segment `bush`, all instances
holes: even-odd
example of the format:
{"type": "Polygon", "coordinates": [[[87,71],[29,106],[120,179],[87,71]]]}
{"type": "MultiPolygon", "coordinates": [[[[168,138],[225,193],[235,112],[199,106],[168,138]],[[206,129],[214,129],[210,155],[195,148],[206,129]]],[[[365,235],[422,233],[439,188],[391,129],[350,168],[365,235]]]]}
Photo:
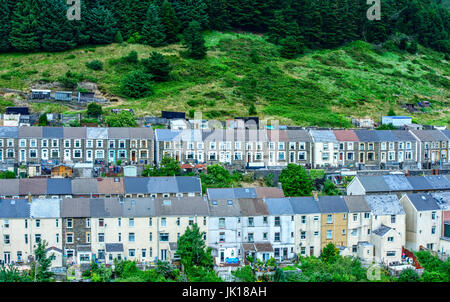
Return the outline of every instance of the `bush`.
{"type": "Polygon", "coordinates": [[[187,104],[192,107],[196,107],[198,104],[196,100],[192,99],[193,100],[189,100],[188,99],[187,104]]]}
{"type": "Polygon", "coordinates": [[[137,63],[138,61],[138,54],[137,52],[133,50],[126,56],[122,57],[121,60],[126,63],[137,63]]]}
{"type": "Polygon", "coordinates": [[[131,72],[126,75],[122,82],[121,91],[123,95],[133,98],[140,98],[149,96],[153,94],[153,89],[151,83],[152,79],[151,75],[146,74],[142,71],[137,70],[131,72]]]}
{"type": "Polygon", "coordinates": [[[87,62],[86,65],[87,68],[91,69],[96,71],[104,69],[103,68],[103,63],[101,61],[97,60],[92,60],[94,61],[87,62]]]}

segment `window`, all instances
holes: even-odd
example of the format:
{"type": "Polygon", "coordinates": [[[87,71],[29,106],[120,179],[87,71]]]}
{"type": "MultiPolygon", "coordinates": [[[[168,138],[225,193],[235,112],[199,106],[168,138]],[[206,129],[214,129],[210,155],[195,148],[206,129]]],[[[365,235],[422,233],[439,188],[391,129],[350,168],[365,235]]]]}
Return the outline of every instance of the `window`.
{"type": "Polygon", "coordinates": [[[346,234],[346,230],[344,228],[342,231],[342,235],[345,235],[346,234]]]}
{"type": "Polygon", "coordinates": [[[332,230],[327,230],[326,233],[326,239],[332,239],[332,230]]]}
{"type": "Polygon", "coordinates": [[[253,242],[254,241],[253,234],[254,233],[248,233],[248,242],[253,242]]]}
{"type": "Polygon", "coordinates": [[[134,227],[134,218],[129,218],[129,227],[134,227]]]}
{"type": "Polygon", "coordinates": [[[10,235],[4,235],[4,244],[10,244],[10,235]]]}
{"type": "Polygon", "coordinates": [[[98,242],[104,242],[104,233],[98,233],[98,242]]]}
{"type": "Polygon", "coordinates": [[[59,219],[56,219],[55,221],[56,227],[59,227],[59,219]]]}
{"type": "Polygon", "coordinates": [[[319,216],[314,216],[313,220],[314,218],[314,221],[318,221],[319,220],[319,216]]]}
{"type": "Polygon", "coordinates": [[[333,223],[333,218],[331,214],[328,214],[327,217],[327,224],[329,224],[333,223]]]}
{"type": "Polygon", "coordinates": [[[266,224],[268,223],[268,217],[267,216],[263,216],[263,223],[266,224]]]}
{"type": "Polygon", "coordinates": [[[169,234],[167,233],[160,233],[160,240],[161,242],[165,242],[169,241],[169,234]]]}
{"type": "Polygon", "coordinates": [[[118,242],[122,242],[122,238],[121,233],[118,233],[118,242]]]}
{"type": "Polygon", "coordinates": [[[205,215],[203,218],[203,225],[206,226],[207,224],[207,219],[205,215]]]}
{"type": "Polygon", "coordinates": [[[135,249],[129,249],[129,257],[135,257],[135,249]]]}
{"type": "Polygon", "coordinates": [[[149,226],[152,226],[152,218],[149,218],[149,226]]]}
{"type": "Polygon", "coordinates": [[[194,218],[193,217],[189,217],[189,224],[191,227],[194,223],[194,218]]]}
{"type": "Polygon", "coordinates": [[[73,226],[73,220],[70,218],[68,218],[66,222],[67,222],[66,226],[68,227],[66,228],[72,228],[73,226]]]}
{"type": "Polygon", "coordinates": [[[66,236],[66,243],[73,243],[73,233],[67,233],[66,236]]]}
{"type": "Polygon", "coordinates": [[[253,227],[254,225],[254,218],[253,217],[249,217],[248,220],[248,225],[249,227],[253,227]]]}
{"type": "Polygon", "coordinates": [[[394,237],[388,237],[387,240],[389,242],[393,242],[394,241],[394,237]]]}
{"type": "Polygon", "coordinates": [[[391,223],[396,223],[396,215],[391,215],[391,223]]]}
{"type": "Polygon", "coordinates": [[[364,213],[364,218],[366,219],[370,218],[370,213],[364,213]]]}
{"type": "Polygon", "coordinates": [[[9,220],[4,220],[4,224],[3,227],[5,228],[9,228],[9,220]]]}
{"type": "Polygon", "coordinates": [[[100,218],[98,222],[99,222],[98,226],[101,227],[105,226],[104,225],[104,219],[102,218],[100,218]]]}
{"type": "Polygon", "coordinates": [[[151,243],[152,240],[152,236],[153,238],[152,233],[151,231],[149,234],[149,240],[151,243]]]}
{"type": "Polygon", "coordinates": [[[357,214],[353,214],[353,221],[357,221],[358,219],[358,215],[357,214]]]}
{"type": "Polygon", "coordinates": [[[276,218],[275,216],[274,222],[275,227],[276,226],[280,226],[280,217],[278,216],[276,218]]]}
{"type": "Polygon", "coordinates": [[[118,218],[118,225],[120,228],[121,224],[121,218],[118,218]]]}
{"type": "Polygon", "coordinates": [[[135,233],[129,233],[129,236],[128,241],[131,242],[135,242],[135,233]]]}
{"type": "Polygon", "coordinates": [[[303,231],[301,233],[301,239],[306,239],[306,233],[307,232],[303,231]]]}
{"type": "Polygon", "coordinates": [[[40,227],[40,221],[41,220],[37,219],[36,218],[35,225],[37,228],[40,227]]]}
{"type": "Polygon", "coordinates": [[[394,257],[396,253],[395,251],[388,251],[386,254],[387,257],[394,257]]]}
{"type": "Polygon", "coordinates": [[[219,228],[225,228],[225,218],[219,218],[219,228]]]}
{"type": "Polygon", "coordinates": [[[263,234],[263,240],[267,240],[268,238],[268,234],[269,233],[265,232],[263,234]]]}
{"type": "Polygon", "coordinates": [[[436,228],[434,225],[431,230],[431,234],[435,234],[436,232],[436,228]]]}
{"type": "Polygon", "coordinates": [[[25,244],[28,244],[28,236],[26,233],[24,236],[25,244]]]}
{"type": "Polygon", "coordinates": [[[317,232],[316,230],[314,233],[314,236],[318,236],[319,234],[318,230],[317,232]]]}
{"type": "Polygon", "coordinates": [[[166,218],[161,218],[161,226],[166,226],[166,218]]]}
{"type": "Polygon", "coordinates": [[[433,211],[431,217],[432,215],[432,220],[435,220],[436,218],[436,212],[433,211]]]}
{"type": "Polygon", "coordinates": [[[90,232],[86,232],[86,243],[91,243],[91,233],[90,232]]]}
{"type": "Polygon", "coordinates": [[[225,232],[220,232],[219,237],[219,242],[225,242],[225,232]]]}
{"type": "Polygon", "coordinates": [[[142,258],[146,258],[146,249],[142,249],[142,258]]]}
{"type": "Polygon", "coordinates": [[[274,237],[274,241],[280,241],[280,232],[275,232],[274,237]]]}
{"type": "Polygon", "coordinates": [[[56,234],[56,242],[59,243],[59,234],[56,234]]]}
{"type": "Polygon", "coordinates": [[[352,232],[352,236],[358,236],[358,230],[356,229],[355,228],[352,232]]]}

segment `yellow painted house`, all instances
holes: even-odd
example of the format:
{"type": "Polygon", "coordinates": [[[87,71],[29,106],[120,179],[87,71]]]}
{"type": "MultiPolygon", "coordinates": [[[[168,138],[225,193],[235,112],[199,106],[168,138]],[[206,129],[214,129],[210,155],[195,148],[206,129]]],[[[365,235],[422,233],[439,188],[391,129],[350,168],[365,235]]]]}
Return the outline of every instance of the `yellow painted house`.
{"type": "Polygon", "coordinates": [[[342,196],[321,196],[316,199],[321,213],[321,251],[328,243],[333,243],[337,247],[347,247],[348,219],[348,209],[342,196]]]}

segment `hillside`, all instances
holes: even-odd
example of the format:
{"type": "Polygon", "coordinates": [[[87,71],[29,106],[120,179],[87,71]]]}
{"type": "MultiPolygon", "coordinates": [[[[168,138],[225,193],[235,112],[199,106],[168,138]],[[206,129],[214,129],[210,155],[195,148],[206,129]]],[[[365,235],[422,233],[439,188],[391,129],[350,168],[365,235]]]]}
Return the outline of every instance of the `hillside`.
{"type": "MultiPolygon", "coordinates": [[[[43,53],[23,54],[13,53],[0,55],[0,87],[27,91],[39,82],[53,87],[55,82],[68,71],[83,74],[85,81],[96,83],[100,91],[106,95],[124,101],[113,107],[133,108],[138,115],[159,115],[161,110],[176,110],[188,112],[193,109],[203,112],[205,118],[223,119],[236,116],[248,115],[248,105],[254,101],[260,118],[274,118],[285,124],[306,126],[311,125],[345,127],[351,126],[351,117],[370,117],[379,120],[392,106],[397,114],[410,114],[401,108],[403,103],[416,103],[421,100],[429,100],[434,105],[425,111],[411,114],[417,122],[439,125],[450,125],[449,107],[450,99],[450,63],[444,59],[444,55],[419,46],[418,55],[395,51],[376,51],[372,45],[358,41],[336,49],[312,51],[293,60],[280,59],[277,46],[267,42],[262,36],[250,34],[222,33],[212,31],[204,34],[209,49],[207,58],[199,61],[184,58],[179,55],[182,45],[176,44],[156,49],[145,45],[123,43],[89,48],[85,47],[58,53],[43,53]],[[120,98],[119,86],[126,72],[141,67],[132,65],[114,64],[112,60],[125,56],[132,50],[138,51],[139,59],[146,58],[153,49],[167,55],[173,66],[172,81],[154,84],[155,94],[151,97],[135,100],[120,98]],[[102,61],[105,67],[100,71],[93,71],[87,68],[85,63],[95,59],[102,61]]],[[[51,110],[66,111],[70,109],[57,105],[33,104],[32,109],[40,111],[51,110]]],[[[16,95],[3,95],[3,102],[16,100],[16,95]]]]}

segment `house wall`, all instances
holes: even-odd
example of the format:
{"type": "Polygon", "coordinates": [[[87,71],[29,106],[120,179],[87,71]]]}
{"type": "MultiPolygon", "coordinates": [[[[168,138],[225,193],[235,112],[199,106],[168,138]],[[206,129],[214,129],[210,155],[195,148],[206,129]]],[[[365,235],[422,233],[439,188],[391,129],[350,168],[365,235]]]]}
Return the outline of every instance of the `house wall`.
{"type": "Polygon", "coordinates": [[[321,251],[327,244],[332,243],[338,246],[343,246],[343,247],[347,246],[347,238],[348,228],[347,213],[322,213],[321,216],[321,251]],[[332,214],[332,223],[327,223],[327,216],[332,214]],[[332,231],[332,239],[327,239],[327,231],[332,231]]]}
{"type": "Polygon", "coordinates": [[[215,260],[217,264],[222,263],[220,253],[222,250],[224,254],[224,258],[235,258],[239,256],[239,250],[241,246],[242,240],[242,236],[240,230],[240,223],[238,223],[238,217],[214,217],[209,217],[208,238],[208,245],[214,249],[217,249],[217,253],[215,256],[215,260]],[[219,226],[219,218],[225,218],[225,224],[223,227],[219,226]],[[222,243],[220,240],[220,233],[224,233],[225,239],[222,243]]]}
{"type": "Polygon", "coordinates": [[[319,256],[321,252],[321,213],[317,213],[313,214],[295,214],[295,241],[296,253],[305,256],[319,256]],[[302,221],[302,216],[306,216],[306,221],[304,224],[302,221]],[[305,232],[305,239],[301,239],[302,232],[305,232]],[[301,252],[304,251],[304,254],[301,252]]]}
{"type": "Polygon", "coordinates": [[[364,188],[361,183],[357,177],[354,177],[347,187],[347,189],[346,187],[347,195],[365,195],[366,193],[364,188]]]}
{"type": "Polygon", "coordinates": [[[401,261],[402,251],[401,234],[395,230],[391,230],[381,237],[372,233],[371,237],[371,241],[374,245],[374,260],[378,263],[382,263],[386,265],[392,262],[401,261]],[[388,256],[387,253],[390,252],[395,252],[395,256],[388,256]],[[393,241],[388,241],[388,237],[393,237],[393,241]]]}
{"type": "Polygon", "coordinates": [[[405,247],[406,239],[406,216],[405,214],[395,215],[395,223],[391,222],[391,215],[373,215],[372,213],[372,230],[375,230],[379,228],[382,224],[391,228],[392,228],[400,233],[401,241],[401,245],[405,247]]]}
{"type": "Polygon", "coordinates": [[[347,245],[349,249],[349,253],[354,256],[358,256],[359,250],[353,253],[353,246],[359,248],[358,243],[361,242],[368,242],[370,239],[370,235],[369,231],[371,228],[371,213],[367,212],[370,218],[365,218],[365,212],[349,212],[348,215],[348,228],[347,245]]]}

